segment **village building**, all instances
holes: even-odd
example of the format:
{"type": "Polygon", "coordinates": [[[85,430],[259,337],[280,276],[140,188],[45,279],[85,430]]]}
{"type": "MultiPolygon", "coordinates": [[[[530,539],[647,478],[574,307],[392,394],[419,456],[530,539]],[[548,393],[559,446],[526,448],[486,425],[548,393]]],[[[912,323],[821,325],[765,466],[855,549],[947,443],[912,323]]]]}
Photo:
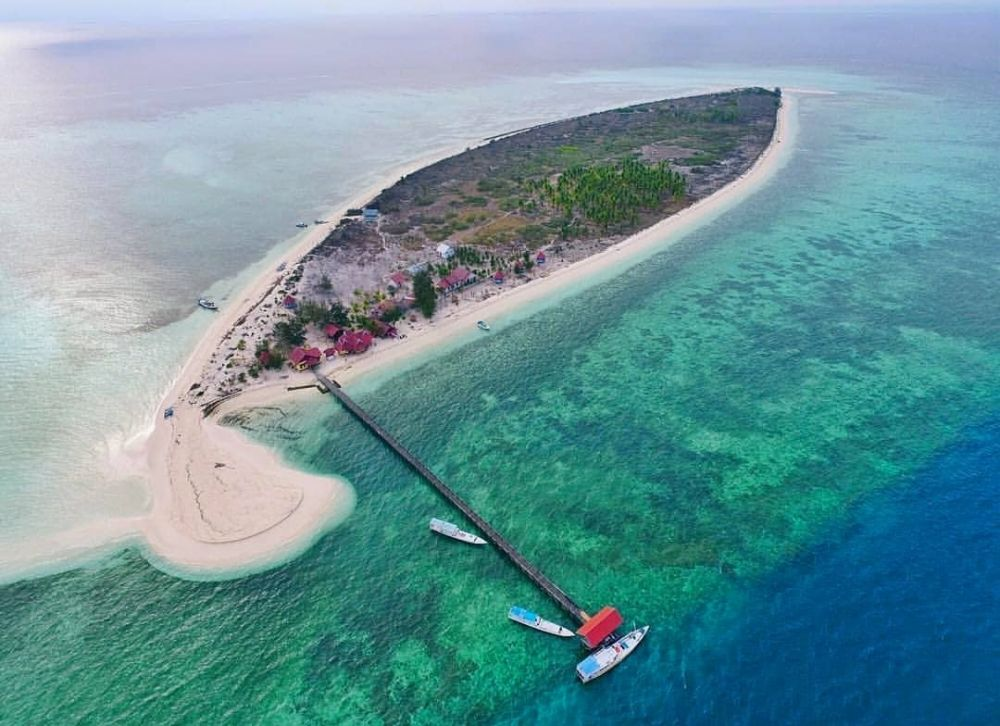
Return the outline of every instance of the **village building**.
{"type": "Polygon", "coordinates": [[[295,370],[302,371],[317,366],[321,361],[322,355],[319,349],[314,347],[310,348],[305,348],[298,346],[293,348],[289,356],[289,363],[295,370]]]}
{"type": "Polygon", "coordinates": [[[457,267],[450,273],[438,281],[436,285],[437,289],[443,294],[447,294],[458,290],[465,286],[476,282],[476,275],[468,269],[464,267],[457,267]]]}
{"type": "Polygon", "coordinates": [[[332,323],[328,323],[323,329],[325,336],[333,340],[337,340],[344,332],[344,328],[332,323]]]}
{"type": "Polygon", "coordinates": [[[327,360],[331,360],[337,355],[337,351],[335,347],[327,347],[323,352],[323,354],[327,360]]]}
{"type": "Polygon", "coordinates": [[[283,301],[283,307],[290,310],[298,308],[298,303],[295,297],[291,295],[286,295],[283,301]]]}
{"type": "Polygon", "coordinates": [[[341,336],[336,345],[336,350],[338,354],[353,354],[362,353],[368,350],[372,343],[374,337],[371,332],[364,330],[348,330],[341,336]]]}
{"type": "Polygon", "coordinates": [[[436,250],[439,256],[443,259],[447,260],[454,256],[455,252],[454,248],[446,242],[443,242],[437,245],[436,250]]]}
{"type": "Polygon", "coordinates": [[[405,275],[401,272],[398,271],[390,275],[387,284],[387,288],[389,291],[394,293],[399,290],[405,285],[406,279],[405,275]]]}
{"type": "Polygon", "coordinates": [[[542,251],[540,251],[536,254],[535,261],[537,265],[544,265],[546,261],[546,254],[542,251]]]}
{"type": "Polygon", "coordinates": [[[495,284],[500,285],[504,283],[506,277],[504,271],[498,270],[492,275],[492,279],[495,284]]]}
{"type": "Polygon", "coordinates": [[[386,316],[391,314],[399,308],[397,301],[389,299],[391,300],[383,300],[373,307],[370,312],[371,317],[378,320],[382,320],[386,316]]]}
{"type": "Polygon", "coordinates": [[[362,218],[365,223],[373,224],[378,221],[380,214],[379,209],[366,207],[362,211],[362,218]]]}

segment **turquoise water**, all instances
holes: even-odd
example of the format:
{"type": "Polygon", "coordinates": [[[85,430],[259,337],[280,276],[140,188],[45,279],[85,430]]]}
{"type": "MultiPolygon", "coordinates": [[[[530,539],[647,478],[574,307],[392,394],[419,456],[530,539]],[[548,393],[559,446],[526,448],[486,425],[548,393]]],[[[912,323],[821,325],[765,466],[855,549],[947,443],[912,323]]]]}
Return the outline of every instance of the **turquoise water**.
{"type": "Polygon", "coordinates": [[[755,82],[839,90],[801,100],[799,140],[787,166],[756,196],[639,266],[393,378],[355,387],[359,400],[586,608],[612,603],[652,632],[640,651],[613,674],[583,689],[571,675],[579,649],[507,623],[505,609],[514,602],[558,621],[562,616],[494,551],[462,548],[426,533],[430,516],[461,519],[330,400],[254,413],[248,431],[304,466],[348,477],[359,493],[355,514],[303,556],[268,573],[222,583],[191,583],[163,575],[130,549],[76,570],[0,587],[1,723],[567,723],[992,722],[1000,709],[991,680],[998,663],[996,506],[1000,359],[1000,277],[996,74],[942,66],[928,65],[879,67],[863,78],[802,67],[607,68],[391,90],[344,90],[177,109],[153,92],[129,110],[45,125],[5,123],[0,158],[22,181],[0,201],[0,260],[4,382],[0,425],[0,530],[9,580],[38,552],[36,539],[144,509],[142,480],[110,468],[108,452],[139,429],[203,323],[186,306],[206,286],[223,297],[265,262],[289,220],[313,213],[398,161],[481,130],[717,84],[755,82]],[[134,348],[145,354],[113,369],[102,362],[134,348]],[[300,144],[288,136],[303,127],[319,137],[300,144]],[[378,118],[380,144],[360,143],[378,118]],[[152,96],[169,109],[146,114],[152,96]],[[338,154],[319,154],[347,136],[338,154]]]}
{"type": "Polygon", "coordinates": [[[941,517],[953,534],[968,525],[982,557],[998,551],[994,529],[964,513],[997,489],[988,464],[1000,402],[999,307],[996,106],[960,87],[903,89],[859,81],[854,90],[802,99],[799,141],[786,169],[750,200],[641,266],[359,395],[361,402],[586,608],[615,603],[629,620],[653,625],[643,649],[611,676],[582,689],[571,676],[579,648],[507,624],[504,610],[515,602],[558,620],[560,614],[495,552],[457,547],[425,532],[429,516],[458,517],[330,400],[256,413],[248,429],[295,462],[348,477],[359,492],[356,513],[300,559],[271,572],[233,582],[202,584],[171,579],[127,552],[95,569],[6,586],[0,593],[7,626],[0,640],[0,668],[7,688],[0,719],[9,723],[86,721],[326,723],[587,722],[602,716],[622,722],[864,721],[949,720],[948,692],[964,721],[986,723],[999,707],[986,682],[967,675],[996,669],[996,649],[970,642],[996,595],[995,573],[984,570],[985,587],[964,589],[966,617],[946,595],[976,573],[929,559],[925,587],[902,567],[921,540],[883,557],[887,540],[941,517]],[[925,647],[920,618],[899,629],[871,627],[900,608],[893,596],[868,597],[877,587],[940,607],[950,635],[945,652],[925,647]],[[859,607],[834,616],[810,598],[837,599],[859,607]],[[896,516],[905,524],[865,530],[862,523],[896,516]],[[874,683],[853,677],[862,651],[874,683]],[[935,670],[939,656],[976,667],[935,670]],[[977,458],[980,476],[958,476],[969,457],[977,458]],[[802,595],[768,602],[802,580],[802,595]],[[886,710],[885,703],[915,702],[908,711],[886,710]],[[919,677],[933,671],[939,682],[932,689],[919,677]]]}

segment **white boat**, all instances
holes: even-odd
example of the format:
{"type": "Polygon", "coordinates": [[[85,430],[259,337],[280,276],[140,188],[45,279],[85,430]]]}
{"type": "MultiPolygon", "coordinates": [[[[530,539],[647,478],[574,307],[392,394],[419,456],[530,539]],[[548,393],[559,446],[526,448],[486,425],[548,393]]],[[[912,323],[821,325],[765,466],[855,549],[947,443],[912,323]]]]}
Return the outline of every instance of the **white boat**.
{"type": "Polygon", "coordinates": [[[479,545],[485,545],[487,541],[478,536],[460,529],[454,524],[433,517],[430,521],[429,526],[432,531],[447,537],[470,544],[479,545]]]}
{"type": "Polygon", "coordinates": [[[570,630],[553,622],[544,619],[535,613],[523,608],[516,606],[512,606],[508,613],[508,617],[515,622],[519,623],[531,628],[560,637],[571,637],[575,634],[570,630]]]}
{"type": "Polygon", "coordinates": [[[203,308],[209,310],[218,310],[218,305],[214,301],[208,298],[198,298],[198,305],[203,308]]]}
{"type": "Polygon", "coordinates": [[[491,330],[490,326],[487,322],[483,320],[477,321],[477,326],[480,330],[487,331],[491,330]]]}
{"type": "Polygon", "coordinates": [[[645,636],[650,626],[645,626],[626,634],[613,643],[594,652],[576,666],[577,675],[583,683],[589,682],[603,675],[620,663],[632,653],[645,636]]]}
{"type": "Polygon", "coordinates": [[[309,226],[306,222],[301,222],[294,225],[298,228],[303,229],[308,227],[309,226]]]}

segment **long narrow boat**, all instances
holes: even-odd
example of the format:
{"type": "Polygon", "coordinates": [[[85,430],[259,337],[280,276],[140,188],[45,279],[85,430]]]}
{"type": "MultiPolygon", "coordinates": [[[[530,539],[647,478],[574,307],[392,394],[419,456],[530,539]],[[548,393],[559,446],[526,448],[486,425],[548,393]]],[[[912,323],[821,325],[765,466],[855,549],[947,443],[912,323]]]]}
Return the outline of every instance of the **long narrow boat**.
{"type": "Polygon", "coordinates": [[[598,650],[579,663],[576,668],[577,675],[583,683],[587,683],[603,675],[619,664],[632,653],[645,636],[650,626],[645,626],[628,633],[609,645],[598,650]]]}
{"type": "Polygon", "coordinates": [[[197,302],[199,306],[205,309],[214,311],[218,309],[218,305],[212,300],[208,298],[199,298],[197,302]]]}
{"type": "Polygon", "coordinates": [[[540,631],[546,633],[560,637],[571,637],[575,634],[570,630],[553,622],[544,619],[535,613],[523,608],[516,606],[512,606],[508,613],[509,619],[526,626],[540,631]]]}
{"type": "Polygon", "coordinates": [[[470,544],[479,545],[485,545],[487,541],[478,536],[460,529],[454,524],[433,517],[429,522],[429,526],[432,531],[447,537],[470,544]]]}

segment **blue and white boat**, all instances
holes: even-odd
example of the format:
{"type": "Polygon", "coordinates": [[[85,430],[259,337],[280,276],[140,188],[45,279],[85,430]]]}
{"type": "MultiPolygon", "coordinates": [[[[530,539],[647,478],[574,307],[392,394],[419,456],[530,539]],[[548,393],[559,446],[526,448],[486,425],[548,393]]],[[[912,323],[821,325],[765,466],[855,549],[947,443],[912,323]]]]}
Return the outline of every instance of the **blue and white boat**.
{"type": "Polygon", "coordinates": [[[198,305],[204,309],[214,311],[218,309],[218,305],[212,299],[206,298],[198,298],[198,305]]]}
{"type": "Polygon", "coordinates": [[[587,683],[606,673],[619,664],[632,653],[648,632],[650,626],[645,626],[628,633],[611,644],[598,650],[579,663],[576,668],[577,675],[583,683],[587,683]]]}
{"type": "Polygon", "coordinates": [[[560,637],[571,637],[575,634],[571,630],[550,621],[544,619],[535,613],[523,608],[516,606],[512,606],[508,613],[509,619],[526,626],[540,631],[560,637]]]}

